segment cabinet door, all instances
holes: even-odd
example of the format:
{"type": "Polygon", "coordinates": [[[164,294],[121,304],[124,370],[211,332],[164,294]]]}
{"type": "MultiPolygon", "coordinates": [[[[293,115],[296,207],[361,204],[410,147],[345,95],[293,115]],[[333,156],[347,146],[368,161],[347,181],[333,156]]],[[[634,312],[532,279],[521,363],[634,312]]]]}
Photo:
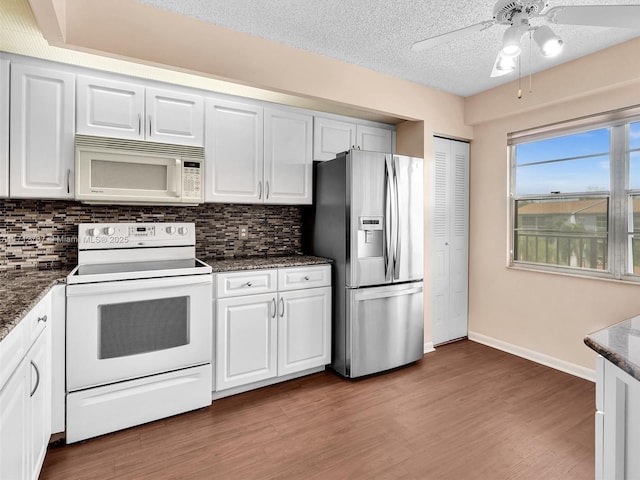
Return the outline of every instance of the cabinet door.
{"type": "Polygon", "coordinates": [[[206,159],[205,178],[205,202],[262,203],[264,194],[263,175],[263,109],[255,106],[207,98],[206,107],[206,116],[205,155],[206,159]]]}
{"type": "Polygon", "coordinates": [[[43,463],[51,433],[51,410],[50,391],[51,385],[49,329],[45,329],[32,348],[28,357],[30,395],[29,406],[29,445],[28,449],[29,459],[30,478],[37,479],[43,463]]]}
{"type": "Polygon", "coordinates": [[[79,75],[77,79],[77,133],[131,139],[144,139],[144,87],[140,85],[100,78],[79,75]]]}
{"type": "Polygon", "coordinates": [[[147,140],[168,143],[200,146],[204,146],[204,99],[200,96],[175,91],[152,88],[146,88],[146,109],[147,113],[146,136],[147,140]]]}
{"type": "Polygon", "coordinates": [[[337,120],[319,117],[314,117],[313,160],[320,161],[332,160],[338,153],[346,151],[357,146],[356,135],[356,124],[337,120]]]}
{"type": "Polygon", "coordinates": [[[0,198],[6,198],[9,194],[9,90],[10,75],[9,70],[9,60],[4,58],[0,58],[0,198]]]}
{"type": "Polygon", "coordinates": [[[216,391],[247,384],[277,376],[277,355],[276,346],[277,338],[276,297],[274,293],[221,299],[217,300],[216,320],[216,391]]]}
{"type": "Polygon", "coordinates": [[[19,480],[28,478],[28,467],[29,457],[27,449],[28,427],[29,394],[27,377],[28,367],[28,362],[25,358],[19,365],[13,375],[0,393],[0,479],[14,479],[19,480]]]}
{"type": "Polygon", "coordinates": [[[278,375],[284,375],[331,363],[331,286],[311,289],[284,292],[279,295],[278,306],[278,375]]]}
{"type": "Polygon", "coordinates": [[[264,126],[265,136],[264,159],[265,203],[284,204],[312,204],[312,116],[270,109],[265,109],[264,126]]]}
{"type": "Polygon", "coordinates": [[[34,198],[73,198],[74,130],[74,74],[29,65],[15,64],[11,68],[11,93],[10,170],[10,193],[11,197],[34,198]]]}
{"type": "Polygon", "coordinates": [[[640,382],[610,362],[604,361],[604,421],[602,441],[602,466],[604,479],[636,479],[640,478],[640,433],[640,382]]]}
{"type": "Polygon", "coordinates": [[[392,152],[392,131],[383,128],[365,125],[358,125],[356,130],[357,140],[357,146],[362,150],[390,153],[392,152]]]}

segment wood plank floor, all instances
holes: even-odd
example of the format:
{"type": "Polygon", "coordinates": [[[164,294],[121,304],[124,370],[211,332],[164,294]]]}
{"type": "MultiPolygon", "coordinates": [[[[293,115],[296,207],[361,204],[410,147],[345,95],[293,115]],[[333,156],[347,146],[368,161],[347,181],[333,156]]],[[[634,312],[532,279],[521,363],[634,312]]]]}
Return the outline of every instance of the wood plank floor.
{"type": "Polygon", "coordinates": [[[50,447],[41,476],[41,480],[102,479],[389,479],[543,479],[582,480],[594,478],[594,432],[595,384],[467,340],[440,347],[416,364],[389,373],[354,381],[326,372],[213,402],[211,407],[68,446],[50,447]]]}

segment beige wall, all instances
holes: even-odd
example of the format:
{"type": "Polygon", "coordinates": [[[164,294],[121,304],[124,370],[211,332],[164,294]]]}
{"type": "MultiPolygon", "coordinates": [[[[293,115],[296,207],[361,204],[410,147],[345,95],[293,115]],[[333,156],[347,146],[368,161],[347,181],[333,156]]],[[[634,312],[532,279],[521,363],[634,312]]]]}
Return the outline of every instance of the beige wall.
{"type": "Polygon", "coordinates": [[[640,48],[639,39],[542,73],[533,77],[533,93],[519,102],[516,98],[517,85],[511,84],[467,99],[465,117],[474,123],[474,140],[471,145],[470,210],[470,269],[469,330],[515,346],[548,355],[558,360],[590,369],[595,368],[595,353],[583,345],[583,338],[588,333],[640,313],[640,286],[618,282],[573,277],[564,275],[525,271],[506,268],[508,235],[507,164],[507,133],[628,106],[640,103],[640,62],[633,61],[640,48]]]}

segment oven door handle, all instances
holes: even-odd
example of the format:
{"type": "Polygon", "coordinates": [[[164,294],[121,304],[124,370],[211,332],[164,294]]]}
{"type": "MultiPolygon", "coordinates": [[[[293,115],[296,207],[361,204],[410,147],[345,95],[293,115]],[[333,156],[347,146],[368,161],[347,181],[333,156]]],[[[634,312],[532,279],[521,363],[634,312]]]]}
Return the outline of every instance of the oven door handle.
{"type": "Polygon", "coordinates": [[[204,285],[212,286],[212,275],[208,274],[193,275],[158,278],[103,282],[67,285],[67,296],[99,295],[102,294],[124,292],[139,292],[147,290],[151,290],[169,288],[188,287],[204,285]]]}

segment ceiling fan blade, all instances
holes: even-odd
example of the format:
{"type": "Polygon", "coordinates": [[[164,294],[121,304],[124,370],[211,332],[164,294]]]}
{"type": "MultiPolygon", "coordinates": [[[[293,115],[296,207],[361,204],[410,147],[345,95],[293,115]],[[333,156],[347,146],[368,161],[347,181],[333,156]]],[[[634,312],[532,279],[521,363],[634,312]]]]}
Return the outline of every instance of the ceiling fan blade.
{"type": "Polygon", "coordinates": [[[420,51],[445,43],[452,41],[469,33],[485,30],[496,23],[494,20],[488,20],[456,30],[422,40],[414,43],[411,47],[412,51],[420,51]]]}
{"type": "Polygon", "coordinates": [[[590,5],[588,6],[560,6],[551,8],[545,15],[550,22],[558,24],[609,27],[640,29],[640,5],[590,5]]]}

